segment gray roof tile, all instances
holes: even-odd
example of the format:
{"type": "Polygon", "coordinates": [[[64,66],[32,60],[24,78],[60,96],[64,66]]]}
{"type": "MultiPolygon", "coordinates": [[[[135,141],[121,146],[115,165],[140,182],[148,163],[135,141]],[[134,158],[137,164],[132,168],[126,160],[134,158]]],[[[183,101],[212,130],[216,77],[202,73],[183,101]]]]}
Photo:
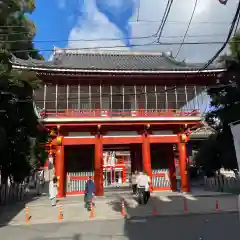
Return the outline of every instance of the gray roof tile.
{"type": "MultiPolygon", "coordinates": [[[[70,69],[89,70],[112,70],[125,71],[129,70],[144,71],[179,70],[177,71],[192,70],[197,70],[204,66],[201,64],[188,64],[184,62],[177,62],[174,58],[167,54],[161,53],[144,53],[122,52],[75,52],[68,50],[60,50],[55,53],[50,61],[38,60],[32,59],[24,60],[13,57],[11,62],[16,65],[20,65],[33,67],[52,68],[70,69]]],[[[213,69],[217,67],[211,66],[210,68],[213,69]]]]}

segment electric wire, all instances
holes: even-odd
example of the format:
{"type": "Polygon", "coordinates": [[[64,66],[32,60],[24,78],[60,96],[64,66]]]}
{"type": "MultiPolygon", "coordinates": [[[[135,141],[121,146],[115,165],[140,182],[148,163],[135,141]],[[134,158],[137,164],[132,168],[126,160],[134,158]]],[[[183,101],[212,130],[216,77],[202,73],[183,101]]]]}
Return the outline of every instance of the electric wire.
{"type": "Polygon", "coordinates": [[[229,42],[232,36],[232,34],[235,28],[236,24],[237,21],[240,13],[240,2],[239,0],[236,11],[233,18],[232,23],[230,27],[229,32],[225,41],[222,46],[210,60],[205,64],[203,68],[198,71],[200,71],[205,69],[209,67],[208,66],[212,64],[219,56],[225,48],[229,42]]]}
{"type": "Polygon", "coordinates": [[[167,10],[169,6],[169,4],[171,0],[168,0],[167,5],[166,3],[166,7],[164,11],[163,16],[160,22],[160,24],[158,28],[156,33],[155,34],[156,38],[158,36],[160,29],[161,31],[162,25],[163,24],[167,11],[167,10]]]}
{"type": "MultiPolygon", "coordinates": [[[[134,37],[128,38],[108,38],[90,39],[60,39],[42,40],[28,40],[24,39],[14,40],[0,40],[0,43],[14,43],[23,42],[42,43],[52,43],[71,42],[86,42],[105,41],[118,41],[130,39],[130,40],[134,40],[138,39],[139,40],[152,38],[156,35],[154,33],[153,35],[145,36],[134,37]]],[[[191,35],[187,35],[185,36],[189,38],[206,37],[218,37],[225,36],[225,34],[195,34],[191,35]]],[[[186,35],[171,35],[167,36],[161,36],[161,38],[170,39],[182,38],[186,35]]],[[[1,38],[1,34],[0,36],[1,38]]]]}
{"type": "Polygon", "coordinates": [[[237,34],[239,25],[240,17],[240,13],[238,16],[237,22],[236,20],[236,25],[233,35],[234,36],[237,34]]]}
{"type": "MultiPolygon", "coordinates": [[[[188,45],[216,45],[225,43],[225,41],[203,41],[199,42],[197,41],[187,42],[181,43],[183,42],[160,42],[158,43],[155,41],[152,42],[143,44],[132,44],[131,47],[151,46],[162,46],[181,45],[179,44],[188,45]]],[[[71,50],[74,51],[80,51],[80,52],[84,50],[94,50],[103,49],[107,51],[111,49],[118,48],[126,48],[127,50],[127,47],[123,45],[116,45],[112,46],[108,46],[90,47],[75,48],[71,48],[59,49],[65,51],[71,50]]],[[[52,52],[55,50],[51,49],[29,49],[16,50],[12,49],[11,52],[12,53],[24,53],[37,52],[35,51],[42,52],[52,52]]],[[[227,43],[240,43],[240,41],[236,41],[232,40],[234,41],[230,41],[227,43]]],[[[205,69],[204,67],[203,71],[205,69]]],[[[144,50],[143,53],[144,55],[144,50]]]]}
{"type": "Polygon", "coordinates": [[[172,6],[173,0],[169,0],[167,4],[167,6],[165,10],[163,18],[158,30],[157,29],[157,33],[156,33],[158,38],[157,41],[158,42],[159,42],[163,32],[164,28],[170,12],[172,6]]]}
{"type": "Polygon", "coordinates": [[[199,0],[195,0],[194,8],[193,9],[188,25],[183,38],[182,43],[179,47],[177,52],[174,58],[177,58],[183,46],[183,42],[184,43],[190,27],[195,13],[198,1],[199,0]]]}
{"type": "MultiPolygon", "coordinates": [[[[219,25],[231,24],[231,22],[225,21],[197,21],[192,24],[221,24],[219,25]]],[[[151,20],[143,19],[138,21],[134,20],[128,22],[130,23],[159,23],[163,21],[159,20],[151,20]]],[[[2,29],[13,28],[26,28],[25,26],[11,25],[0,25],[0,31],[2,27],[2,29]]],[[[189,22],[187,21],[177,21],[169,20],[168,23],[173,24],[186,24],[189,22]]]]}
{"type": "MultiPolygon", "coordinates": [[[[60,39],[42,40],[35,40],[27,39],[9,40],[0,40],[0,43],[14,43],[23,42],[42,43],[52,43],[71,42],[86,42],[105,41],[113,41],[130,40],[134,40],[139,39],[137,40],[153,38],[155,35],[156,34],[151,34],[153,35],[135,37],[127,38],[107,38],[89,39],[60,39]]],[[[217,37],[225,36],[225,34],[195,34],[191,35],[187,35],[185,36],[189,38],[206,37],[214,37],[219,36],[217,37]]],[[[171,35],[167,36],[161,36],[161,38],[170,39],[182,38],[186,35],[171,35]]],[[[1,38],[1,33],[0,36],[1,38]]]]}

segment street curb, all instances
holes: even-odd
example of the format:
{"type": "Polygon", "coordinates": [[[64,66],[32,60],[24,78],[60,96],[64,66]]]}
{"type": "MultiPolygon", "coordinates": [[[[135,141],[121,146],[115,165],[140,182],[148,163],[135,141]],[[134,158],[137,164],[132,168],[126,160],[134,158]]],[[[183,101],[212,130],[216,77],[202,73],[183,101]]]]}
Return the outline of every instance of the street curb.
{"type": "Polygon", "coordinates": [[[195,216],[209,214],[207,215],[217,214],[238,213],[238,211],[236,210],[218,210],[220,211],[204,212],[179,212],[167,214],[148,215],[142,216],[126,216],[124,217],[120,215],[119,216],[107,218],[103,217],[96,217],[93,219],[82,219],[74,218],[70,220],[64,220],[64,219],[60,221],[59,220],[47,221],[30,222],[18,223],[10,222],[6,224],[0,224],[0,227],[9,226],[24,226],[39,225],[52,224],[56,224],[80,222],[100,221],[117,220],[125,220],[129,221],[149,219],[160,218],[183,216],[195,216]]]}
{"type": "Polygon", "coordinates": [[[236,210],[218,210],[220,211],[204,212],[183,212],[168,214],[161,214],[153,215],[137,216],[127,217],[127,220],[136,220],[140,219],[159,218],[167,217],[188,216],[195,216],[208,214],[209,215],[221,214],[232,213],[238,213],[238,211],[236,210]]]}
{"type": "Polygon", "coordinates": [[[218,193],[220,194],[215,194],[207,195],[209,194],[203,195],[199,194],[199,195],[197,194],[193,195],[195,194],[190,194],[194,197],[220,197],[233,196],[237,196],[237,194],[227,193],[218,193]]]}

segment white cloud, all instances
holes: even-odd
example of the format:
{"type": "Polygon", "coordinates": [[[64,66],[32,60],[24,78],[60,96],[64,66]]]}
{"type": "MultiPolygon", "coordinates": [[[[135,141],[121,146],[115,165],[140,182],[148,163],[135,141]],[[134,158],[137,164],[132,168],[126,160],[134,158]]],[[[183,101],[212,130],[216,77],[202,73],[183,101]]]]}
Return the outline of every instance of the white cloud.
{"type": "MultiPolygon", "coordinates": [[[[227,5],[222,5],[216,0],[198,0],[198,4],[196,10],[193,21],[188,33],[189,37],[186,38],[185,42],[194,41],[224,41],[227,34],[229,25],[236,10],[237,0],[228,1],[227,5]]],[[[79,39],[104,39],[121,38],[121,31],[112,23],[108,20],[106,16],[98,11],[95,4],[95,0],[85,0],[84,9],[85,17],[81,18],[74,28],[70,31],[68,46],[76,48],[90,48],[105,47],[105,49],[111,48],[115,46],[125,46],[121,40],[115,41],[107,41],[107,40],[87,42],[81,41],[71,41],[79,39]]],[[[140,0],[139,14],[137,12],[131,19],[130,25],[132,29],[132,37],[150,36],[156,33],[164,12],[168,0],[140,0]],[[138,14],[139,16],[139,21],[135,22],[138,14]]],[[[174,2],[162,35],[161,41],[170,43],[181,42],[184,34],[194,6],[195,0],[186,0],[176,1],[174,2]]],[[[179,60],[194,61],[192,62],[206,61],[212,57],[221,45],[184,45],[181,50],[179,56],[179,60]]],[[[180,45],[168,45],[152,46],[148,46],[134,47],[133,51],[172,51],[174,56],[180,45]]],[[[133,39],[131,44],[141,45],[150,43],[156,38],[152,37],[147,39],[133,39]]],[[[119,4],[121,0],[113,0],[112,4],[119,4]]],[[[117,47],[116,49],[128,50],[130,49],[117,47]]]]}
{"type": "MultiPolygon", "coordinates": [[[[95,0],[87,0],[85,6],[84,12],[86,17],[79,19],[79,23],[77,23],[70,33],[68,47],[73,48],[95,48],[100,47],[105,49],[109,49],[113,50],[113,46],[125,46],[121,40],[116,41],[106,40],[97,40],[99,39],[121,39],[121,32],[111,23],[109,21],[105,15],[99,12],[96,8],[95,4],[95,0]],[[74,41],[81,39],[88,39],[95,40],[97,41],[74,41]]],[[[126,48],[115,48],[118,49],[128,49],[126,48]]]]}

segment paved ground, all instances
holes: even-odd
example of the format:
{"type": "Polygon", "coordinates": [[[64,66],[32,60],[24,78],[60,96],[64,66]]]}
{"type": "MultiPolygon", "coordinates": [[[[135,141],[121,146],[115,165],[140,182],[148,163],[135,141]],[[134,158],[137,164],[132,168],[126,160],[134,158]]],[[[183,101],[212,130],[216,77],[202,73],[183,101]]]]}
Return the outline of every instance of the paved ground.
{"type": "Polygon", "coordinates": [[[191,240],[224,240],[228,239],[235,240],[239,239],[239,218],[238,214],[228,213],[221,213],[219,214],[212,214],[180,216],[158,217],[126,219],[93,221],[91,222],[74,222],[36,225],[24,226],[7,226],[0,228],[0,233],[1,239],[8,240],[18,239],[19,240],[128,240],[160,240],[174,240],[178,239],[191,240]]]}
{"type": "MultiPolygon", "coordinates": [[[[148,204],[139,206],[130,194],[117,194],[111,197],[102,198],[96,199],[96,207],[94,210],[94,219],[89,219],[89,214],[84,207],[83,199],[79,197],[73,198],[69,201],[63,200],[59,202],[63,207],[63,221],[88,221],[99,220],[120,219],[124,218],[121,214],[122,208],[122,200],[124,200],[126,214],[128,218],[135,217],[140,217],[153,216],[154,212],[158,215],[162,216],[165,215],[172,215],[200,213],[200,214],[207,213],[232,212],[238,211],[237,196],[233,195],[199,196],[195,196],[191,194],[162,193],[160,194],[153,194],[148,204]],[[216,200],[218,203],[219,211],[216,210],[216,200]]],[[[53,208],[50,206],[50,202],[46,196],[28,203],[30,220],[27,224],[25,218],[25,213],[24,204],[17,204],[13,206],[5,207],[1,209],[0,222],[1,225],[8,225],[6,224],[16,225],[50,223],[58,222],[59,210],[59,206],[53,208]]]]}

